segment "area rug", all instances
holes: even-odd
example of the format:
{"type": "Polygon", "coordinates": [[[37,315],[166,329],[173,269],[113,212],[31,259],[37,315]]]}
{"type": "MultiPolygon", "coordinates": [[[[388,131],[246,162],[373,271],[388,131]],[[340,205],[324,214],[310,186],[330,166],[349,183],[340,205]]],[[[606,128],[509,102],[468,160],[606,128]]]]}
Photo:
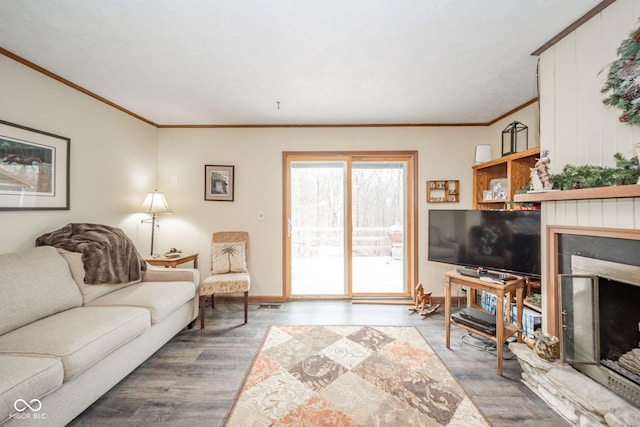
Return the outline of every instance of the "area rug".
{"type": "Polygon", "coordinates": [[[226,421],[226,427],[246,426],[491,426],[415,327],[329,326],[274,326],[269,330],[226,421]]]}

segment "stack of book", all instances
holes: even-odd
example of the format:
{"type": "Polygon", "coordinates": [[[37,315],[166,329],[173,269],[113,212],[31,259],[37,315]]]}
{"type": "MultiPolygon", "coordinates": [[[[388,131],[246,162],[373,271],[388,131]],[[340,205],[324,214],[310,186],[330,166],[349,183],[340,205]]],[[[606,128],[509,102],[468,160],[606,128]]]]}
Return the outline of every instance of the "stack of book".
{"type": "Polygon", "coordinates": [[[530,337],[534,337],[534,331],[541,329],[542,323],[542,317],[541,313],[527,307],[523,307],[523,313],[522,326],[524,334],[530,337]]]}
{"type": "MultiPolygon", "coordinates": [[[[541,329],[542,323],[542,317],[541,313],[527,307],[523,307],[523,315],[522,324],[523,332],[528,336],[533,337],[535,331],[541,329]]],[[[495,315],[496,313],[497,295],[488,292],[478,291],[476,295],[476,304],[486,311],[495,315]]],[[[517,315],[516,302],[511,303],[511,319],[508,320],[513,324],[517,324],[517,315]]],[[[507,311],[506,306],[507,302],[505,298],[503,305],[505,316],[504,320],[507,321],[506,316],[507,311]]]]}

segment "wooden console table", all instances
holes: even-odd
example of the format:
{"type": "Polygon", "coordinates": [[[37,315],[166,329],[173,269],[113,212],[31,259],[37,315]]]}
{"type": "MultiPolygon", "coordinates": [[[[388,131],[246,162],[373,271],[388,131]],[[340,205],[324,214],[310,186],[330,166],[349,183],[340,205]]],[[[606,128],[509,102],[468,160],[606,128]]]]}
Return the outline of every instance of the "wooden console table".
{"type": "Polygon", "coordinates": [[[454,324],[475,334],[482,336],[495,342],[497,351],[497,373],[502,376],[503,348],[505,340],[511,336],[517,333],[517,341],[522,342],[522,326],[523,302],[524,278],[520,277],[505,284],[486,282],[477,278],[465,276],[454,270],[445,273],[445,321],[446,347],[450,349],[451,309],[451,285],[456,284],[467,287],[472,291],[467,294],[467,305],[470,306],[472,294],[478,291],[488,292],[497,295],[496,314],[496,336],[490,335],[467,325],[462,324],[453,320],[454,324]],[[515,292],[517,319],[517,327],[510,323],[511,305],[507,303],[507,321],[503,323],[504,315],[503,299],[506,295],[510,302],[515,292]]]}
{"type": "Polygon", "coordinates": [[[193,261],[193,268],[198,268],[198,253],[186,253],[176,257],[168,257],[164,256],[152,257],[146,257],[145,260],[148,264],[155,266],[163,266],[166,268],[176,268],[178,265],[192,261],[193,261]]]}

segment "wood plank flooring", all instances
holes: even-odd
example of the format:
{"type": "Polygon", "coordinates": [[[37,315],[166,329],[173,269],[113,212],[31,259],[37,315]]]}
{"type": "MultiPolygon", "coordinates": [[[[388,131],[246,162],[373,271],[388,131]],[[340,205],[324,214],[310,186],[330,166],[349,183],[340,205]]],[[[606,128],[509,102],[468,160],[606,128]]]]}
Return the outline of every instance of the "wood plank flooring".
{"type": "MultiPolygon", "coordinates": [[[[231,406],[270,325],[371,325],[416,326],[493,426],[546,427],[567,426],[568,424],[520,382],[521,370],[515,358],[504,361],[502,377],[497,375],[495,354],[482,348],[483,343],[470,337],[461,338],[466,332],[452,325],[451,349],[446,349],[444,331],[444,309],[427,318],[409,312],[405,306],[391,305],[353,304],[348,301],[295,301],[282,304],[249,305],[249,324],[243,325],[243,309],[240,303],[217,303],[215,310],[208,307],[206,311],[206,330],[199,330],[199,320],[193,330],[185,329],[71,423],[72,426],[220,426],[231,406]]],[[[507,350],[505,357],[513,356],[507,350]]]]}

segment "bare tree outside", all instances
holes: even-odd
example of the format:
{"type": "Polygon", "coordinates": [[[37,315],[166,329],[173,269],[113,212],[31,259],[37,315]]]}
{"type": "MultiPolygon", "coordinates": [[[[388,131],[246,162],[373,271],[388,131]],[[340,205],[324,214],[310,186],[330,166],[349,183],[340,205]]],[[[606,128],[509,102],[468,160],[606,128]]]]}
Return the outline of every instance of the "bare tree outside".
{"type": "MultiPolygon", "coordinates": [[[[293,294],[342,294],[346,293],[345,262],[344,258],[346,242],[345,228],[346,200],[345,188],[346,178],[346,164],[342,162],[297,162],[292,164],[291,173],[292,276],[296,287],[293,294]]],[[[404,289],[403,266],[403,225],[405,214],[406,172],[404,162],[354,162],[352,169],[352,208],[353,244],[352,248],[353,272],[353,292],[373,293],[378,292],[400,292],[404,289]]]]}

